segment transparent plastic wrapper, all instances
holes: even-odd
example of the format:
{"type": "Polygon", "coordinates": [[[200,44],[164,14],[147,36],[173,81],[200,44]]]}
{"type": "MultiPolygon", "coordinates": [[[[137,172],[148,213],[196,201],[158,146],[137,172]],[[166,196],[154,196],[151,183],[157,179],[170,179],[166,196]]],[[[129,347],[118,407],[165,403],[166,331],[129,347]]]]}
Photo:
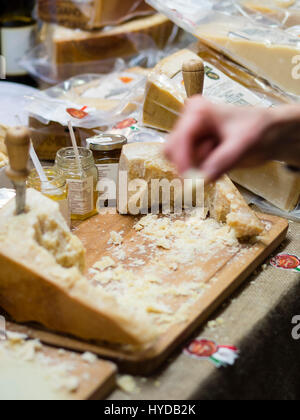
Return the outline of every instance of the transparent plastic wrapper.
{"type": "Polygon", "coordinates": [[[139,69],[117,72],[107,75],[83,75],[68,80],[63,83],[28,98],[26,110],[29,114],[29,122],[32,140],[39,158],[43,160],[54,160],[56,153],[60,148],[70,146],[70,138],[68,128],[68,121],[72,122],[79,145],[84,146],[86,138],[91,137],[112,127],[142,106],[146,79],[145,70],[139,69]]]}
{"type": "Polygon", "coordinates": [[[122,135],[126,137],[129,143],[144,143],[142,142],[164,143],[166,140],[166,133],[160,132],[154,129],[149,128],[144,126],[142,120],[142,113],[140,109],[121,121],[115,124],[106,131],[106,134],[113,134],[122,135]]]}
{"type": "Polygon", "coordinates": [[[178,40],[181,31],[168,19],[160,14],[156,14],[151,16],[134,20],[116,27],[106,27],[101,30],[87,31],[71,29],[53,24],[43,24],[40,35],[40,43],[22,58],[21,64],[31,74],[49,84],[54,84],[76,75],[87,73],[107,73],[113,71],[121,58],[127,62],[127,67],[134,66],[139,62],[146,66],[151,65],[159,51],[178,40]]]}
{"type": "Polygon", "coordinates": [[[270,18],[266,15],[258,12],[250,12],[240,1],[232,0],[146,0],[149,4],[167,16],[175,23],[187,31],[193,34],[208,45],[226,55],[252,72],[293,97],[294,101],[299,101],[300,89],[300,37],[291,28],[284,30],[280,22],[270,18]]]}
{"type": "Polygon", "coordinates": [[[240,4],[247,10],[250,12],[258,12],[279,23],[283,28],[287,28],[295,26],[300,25],[300,1],[298,0],[239,0],[240,4]]]}
{"type": "Polygon", "coordinates": [[[154,13],[153,9],[143,0],[38,0],[38,6],[37,8],[38,16],[42,21],[52,23],[57,23],[64,26],[75,28],[89,29],[100,28],[109,25],[117,25],[133,18],[148,15],[154,13]]]}
{"type": "Polygon", "coordinates": [[[242,193],[248,203],[248,204],[252,204],[259,208],[259,210],[265,213],[271,214],[288,219],[293,221],[300,222],[300,202],[298,205],[294,210],[289,212],[281,210],[268,202],[264,199],[245,189],[241,189],[242,193]]]}

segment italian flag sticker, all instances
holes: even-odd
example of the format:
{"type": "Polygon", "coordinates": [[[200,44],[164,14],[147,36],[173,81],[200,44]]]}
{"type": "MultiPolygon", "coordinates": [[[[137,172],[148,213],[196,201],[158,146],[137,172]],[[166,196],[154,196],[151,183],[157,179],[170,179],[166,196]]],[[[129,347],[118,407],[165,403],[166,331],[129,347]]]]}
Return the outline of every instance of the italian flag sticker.
{"type": "Polygon", "coordinates": [[[222,367],[233,366],[238,357],[238,349],[233,346],[219,346],[214,342],[209,340],[203,339],[192,341],[188,347],[184,350],[184,354],[196,359],[208,359],[218,368],[222,367]]]}
{"type": "Polygon", "coordinates": [[[300,273],[300,258],[294,255],[286,254],[280,254],[272,258],[270,262],[273,267],[285,270],[288,270],[300,273]]]}

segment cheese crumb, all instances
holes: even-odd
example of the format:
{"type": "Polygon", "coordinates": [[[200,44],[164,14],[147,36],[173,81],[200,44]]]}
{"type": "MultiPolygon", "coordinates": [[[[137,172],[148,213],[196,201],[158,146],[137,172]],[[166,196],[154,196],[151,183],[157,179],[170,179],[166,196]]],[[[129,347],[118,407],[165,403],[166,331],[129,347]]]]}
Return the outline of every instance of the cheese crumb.
{"type": "Polygon", "coordinates": [[[118,232],[113,231],[110,233],[110,237],[109,244],[112,244],[117,246],[122,244],[123,242],[122,232],[118,233],[118,232]]]}
{"type": "Polygon", "coordinates": [[[81,359],[90,364],[94,364],[98,359],[98,358],[95,354],[88,352],[84,352],[86,353],[82,354],[81,359]]]}
{"type": "Polygon", "coordinates": [[[138,389],[135,379],[131,376],[127,375],[125,375],[120,377],[117,380],[117,384],[120,389],[125,392],[129,394],[137,393],[138,389]]]}
{"type": "Polygon", "coordinates": [[[103,257],[100,261],[96,262],[93,266],[94,269],[100,269],[98,270],[103,271],[106,270],[108,268],[114,267],[116,264],[114,260],[111,257],[107,256],[105,257],[103,257]]]}

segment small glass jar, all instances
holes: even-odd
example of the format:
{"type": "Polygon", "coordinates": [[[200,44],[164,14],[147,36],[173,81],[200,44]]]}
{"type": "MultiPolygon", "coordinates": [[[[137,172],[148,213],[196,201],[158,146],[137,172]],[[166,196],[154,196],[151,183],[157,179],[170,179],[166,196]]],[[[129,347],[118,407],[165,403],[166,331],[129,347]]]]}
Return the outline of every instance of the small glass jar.
{"type": "Polygon", "coordinates": [[[57,153],[55,163],[58,170],[62,172],[67,183],[67,189],[69,206],[71,214],[71,219],[83,221],[97,213],[96,207],[98,195],[97,191],[98,173],[95,164],[92,152],[90,150],[83,148],[78,148],[80,157],[80,168],[77,161],[73,147],[60,149],[57,153]]]}
{"type": "Polygon", "coordinates": [[[43,167],[46,176],[49,181],[41,181],[41,180],[36,170],[32,170],[27,180],[27,187],[35,189],[41,193],[59,204],[60,210],[69,225],[70,225],[70,216],[67,197],[67,192],[66,181],[62,173],[56,170],[55,167],[43,167]]]}
{"type": "Polygon", "coordinates": [[[99,180],[106,178],[110,179],[114,181],[117,186],[118,179],[119,163],[123,146],[127,144],[127,138],[121,135],[109,134],[100,134],[100,135],[87,139],[88,148],[92,151],[97,169],[98,173],[99,180]]]}

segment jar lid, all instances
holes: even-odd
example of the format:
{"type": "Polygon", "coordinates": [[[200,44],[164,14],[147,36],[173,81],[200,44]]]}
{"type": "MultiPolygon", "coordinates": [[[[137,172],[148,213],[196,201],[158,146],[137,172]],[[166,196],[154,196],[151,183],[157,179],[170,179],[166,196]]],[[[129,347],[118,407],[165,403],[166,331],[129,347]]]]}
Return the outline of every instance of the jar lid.
{"type": "Polygon", "coordinates": [[[88,148],[93,151],[111,151],[115,150],[122,149],[123,146],[127,144],[127,139],[126,137],[122,135],[112,134],[101,134],[94,137],[87,139],[88,148]]]}

